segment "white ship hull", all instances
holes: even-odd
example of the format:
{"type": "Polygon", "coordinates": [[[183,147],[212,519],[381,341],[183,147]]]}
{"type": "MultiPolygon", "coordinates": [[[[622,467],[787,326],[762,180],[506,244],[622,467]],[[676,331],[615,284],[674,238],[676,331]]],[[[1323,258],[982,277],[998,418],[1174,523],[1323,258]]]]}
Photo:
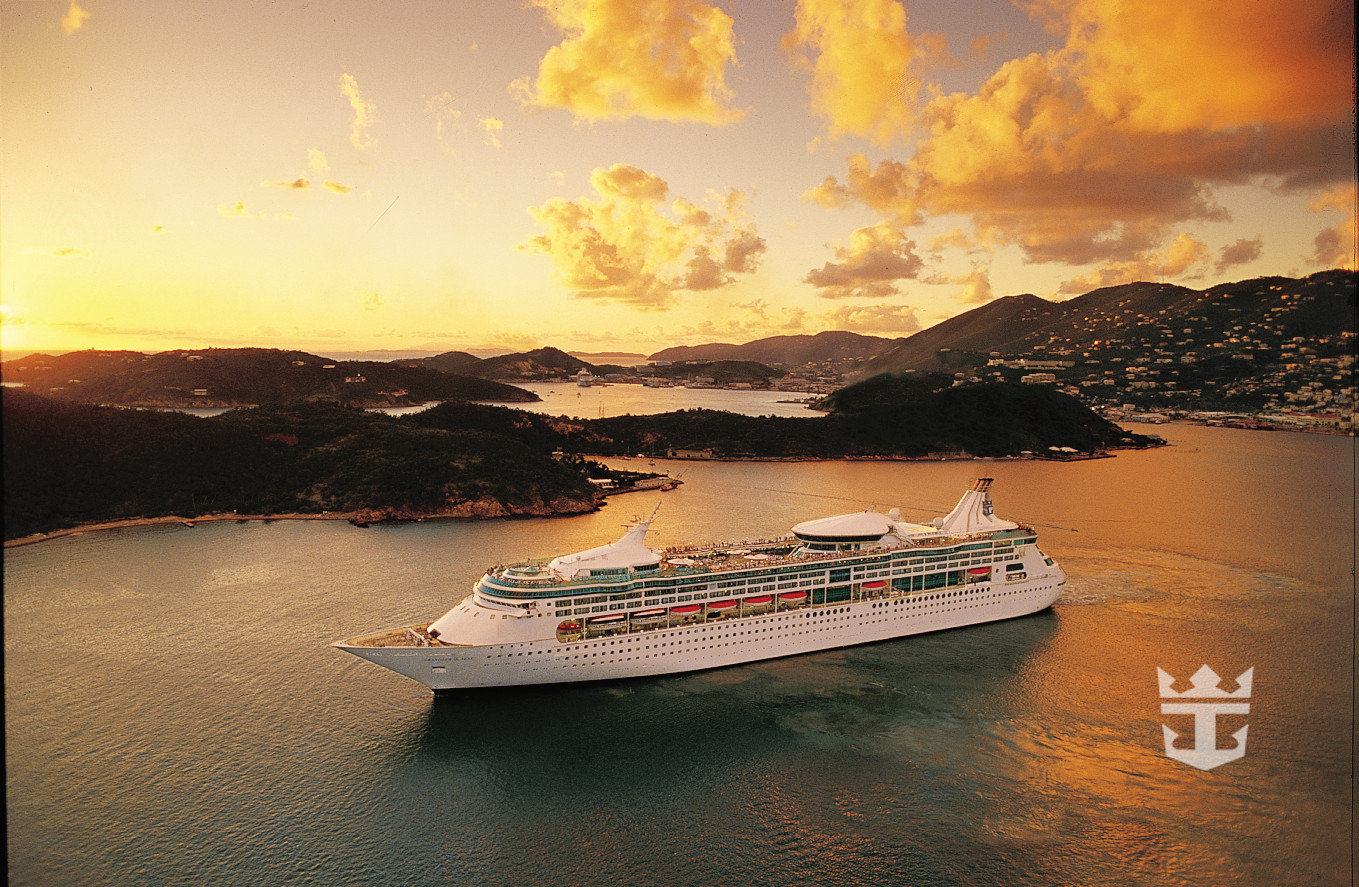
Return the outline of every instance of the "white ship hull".
{"type": "Polygon", "coordinates": [[[550,560],[493,567],[476,583],[472,595],[435,621],[348,639],[333,645],[438,690],[589,681],[683,673],[850,646],[1027,615],[1048,608],[1060,594],[1066,578],[1060,567],[1039,550],[1034,529],[995,518],[987,492],[991,481],[983,477],[947,516],[922,526],[870,511],[804,522],[783,538],[733,547],[714,545],[655,552],[644,544],[651,520],[640,522],[615,543],[550,560]]]}
{"type": "MultiPolygon", "coordinates": [[[[480,646],[366,646],[364,637],[334,645],[439,691],[474,688],[608,680],[683,673],[833,649],[1029,615],[1049,608],[1060,594],[1066,577],[1055,565],[1039,577],[979,584],[936,592],[786,609],[765,614],[561,642],[555,637],[480,646]]],[[[419,634],[427,625],[398,631],[419,634]]]]}

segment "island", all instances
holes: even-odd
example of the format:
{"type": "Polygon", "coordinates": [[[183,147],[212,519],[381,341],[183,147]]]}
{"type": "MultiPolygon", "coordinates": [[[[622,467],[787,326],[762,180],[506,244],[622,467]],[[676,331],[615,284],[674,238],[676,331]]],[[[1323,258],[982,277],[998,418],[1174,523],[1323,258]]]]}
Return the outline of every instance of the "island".
{"type": "Polygon", "coordinates": [[[180,413],[78,404],[13,388],[4,391],[5,544],[98,523],[144,520],[244,519],[248,517],[348,518],[358,523],[443,517],[480,518],[577,514],[597,510],[610,492],[665,483],[661,474],[612,469],[597,458],[642,453],[653,457],[737,459],[906,459],[986,457],[1091,458],[1120,448],[1155,446],[1159,438],[1127,432],[1060,392],[1044,387],[1004,383],[958,386],[946,375],[907,374],[878,377],[843,390],[822,403],[826,415],[806,418],[749,417],[709,410],[583,420],[468,402],[446,402],[422,412],[398,416],[322,401],[303,401],[231,410],[209,419],[180,413]]]}

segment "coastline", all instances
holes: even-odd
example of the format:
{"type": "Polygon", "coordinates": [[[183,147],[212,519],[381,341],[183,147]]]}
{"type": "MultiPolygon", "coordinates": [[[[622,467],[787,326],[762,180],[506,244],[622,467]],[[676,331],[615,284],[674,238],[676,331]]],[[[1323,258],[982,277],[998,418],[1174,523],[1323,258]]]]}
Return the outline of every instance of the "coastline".
{"type": "Polygon", "coordinates": [[[201,522],[233,521],[314,520],[349,520],[356,515],[352,512],[334,512],[319,514],[307,514],[299,513],[267,515],[215,514],[189,517],[174,515],[151,517],[130,518],[112,521],[89,523],[4,541],[4,549],[16,548],[60,538],[79,535],[89,532],[171,524],[179,524],[189,527],[201,522]]]}
{"type": "MultiPolygon", "coordinates": [[[[4,541],[4,550],[97,531],[177,524],[190,528],[199,523],[227,521],[328,520],[345,520],[361,528],[383,522],[408,522],[439,519],[470,520],[508,519],[519,517],[566,517],[595,511],[602,507],[606,498],[634,492],[667,492],[683,483],[679,478],[667,478],[663,484],[630,486],[599,493],[592,508],[541,507],[512,511],[492,499],[466,503],[459,508],[441,512],[420,513],[389,509],[363,509],[354,511],[313,513],[247,514],[169,515],[87,523],[4,541]]],[[[909,457],[888,456],[824,458],[804,457],[663,457],[673,461],[784,462],[926,461],[985,460],[981,457],[951,453],[909,457]]],[[[991,457],[1002,460],[1080,461],[1115,457],[1114,453],[1105,451],[1090,454],[1034,455],[991,457]]],[[[1136,449],[1121,447],[1108,449],[1136,449]]]]}
{"type": "Polygon", "coordinates": [[[513,510],[494,500],[475,500],[441,512],[417,512],[394,509],[363,509],[351,511],[312,513],[247,514],[231,513],[190,516],[174,515],[129,518],[110,521],[92,522],[3,541],[5,550],[97,531],[177,524],[190,528],[199,523],[231,521],[326,520],[344,520],[360,528],[382,523],[414,522],[439,519],[458,520],[510,519],[520,517],[566,517],[598,511],[607,497],[636,492],[666,492],[680,485],[682,480],[666,478],[663,484],[630,486],[598,494],[593,503],[577,503],[573,500],[552,504],[513,510]]]}

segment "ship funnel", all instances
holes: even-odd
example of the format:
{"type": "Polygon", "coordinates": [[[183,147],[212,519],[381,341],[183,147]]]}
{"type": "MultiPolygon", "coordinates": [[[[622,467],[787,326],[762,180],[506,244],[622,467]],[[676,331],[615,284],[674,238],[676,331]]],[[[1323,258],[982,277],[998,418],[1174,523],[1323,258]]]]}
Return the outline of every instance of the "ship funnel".
{"type": "Polygon", "coordinates": [[[1016,528],[1018,524],[996,518],[989,495],[989,490],[994,478],[979,478],[970,490],[966,492],[952,511],[937,524],[941,532],[949,534],[966,534],[996,530],[1016,528]]]}

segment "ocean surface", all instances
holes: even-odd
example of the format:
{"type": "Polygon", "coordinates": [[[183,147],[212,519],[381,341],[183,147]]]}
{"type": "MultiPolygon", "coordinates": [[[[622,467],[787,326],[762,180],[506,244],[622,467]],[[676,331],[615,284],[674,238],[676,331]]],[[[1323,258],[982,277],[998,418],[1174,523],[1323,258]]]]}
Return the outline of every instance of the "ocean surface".
{"type": "Polygon", "coordinates": [[[566,885],[1331,885],[1351,883],[1353,842],[1355,442],[1349,438],[1170,425],[1157,428],[1174,446],[1088,462],[664,463],[686,482],[672,493],[619,496],[597,515],[546,520],[435,522],[358,529],[344,522],[220,522],[93,532],[6,551],[3,592],[8,880],[15,885],[385,884],[566,885]],[[993,476],[997,514],[1037,525],[1040,545],[1069,572],[1067,592],[1050,611],[1023,619],[697,674],[592,685],[473,692],[436,699],[420,685],[327,646],[342,637],[436,617],[456,604],[487,565],[523,556],[560,554],[613,540],[632,516],[662,504],[649,541],[654,545],[778,535],[800,520],[877,506],[919,520],[946,511],[978,475],[993,476]],[[1254,668],[1249,715],[1223,717],[1219,737],[1249,724],[1245,757],[1204,772],[1166,757],[1162,725],[1193,732],[1187,715],[1161,714],[1157,667],[1186,682],[1205,663],[1227,680],[1254,668]]]}
{"type": "Polygon", "coordinates": [[[517,382],[514,386],[534,392],[541,398],[540,402],[506,404],[514,408],[552,415],[563,415],[576,418],[602,418],[623,415],[645,415],[689,409],[705,408],[753,416],[816,417],[825,414],[807,409],[806,402],[819,397],[806,392],[759,390],[686,388],[682,386],[651,388],[638,384],[611,384],[582,387],[573,382],[517,382]]]}

